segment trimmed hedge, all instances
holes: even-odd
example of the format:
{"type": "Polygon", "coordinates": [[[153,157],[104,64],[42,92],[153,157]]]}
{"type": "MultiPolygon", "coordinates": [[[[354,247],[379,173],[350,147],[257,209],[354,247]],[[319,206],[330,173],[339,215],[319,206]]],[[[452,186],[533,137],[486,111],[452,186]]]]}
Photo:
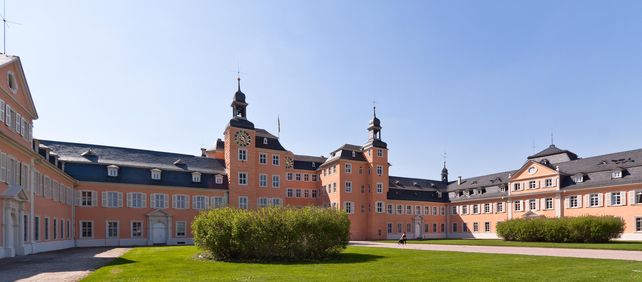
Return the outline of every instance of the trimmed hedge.
{"type": "Polygon", "coordinates": [[[195,245],[208,253],[216,260],[233,261],[316,260],[339,254],[348,245],[350,222],[346,213],[335,209],[310,207],[300,208],[284,208],[270,207],[253,210],[246,210],[230,208],[213,209],[200,213],[195,219],[192,225],[192,229],[195,245]]]}
{"type": "Polygon", "coordinates": [[[578,217],[546,218],[522,219],[514,219],[498,223],[497,228],[497,234],[505,240],[510,241],[545,242],[568,242],[591,243],[607,242],[612,239],[620,237],[624,229],[625,224],[623,218],[612,216],[580,216],[578,217]]]}

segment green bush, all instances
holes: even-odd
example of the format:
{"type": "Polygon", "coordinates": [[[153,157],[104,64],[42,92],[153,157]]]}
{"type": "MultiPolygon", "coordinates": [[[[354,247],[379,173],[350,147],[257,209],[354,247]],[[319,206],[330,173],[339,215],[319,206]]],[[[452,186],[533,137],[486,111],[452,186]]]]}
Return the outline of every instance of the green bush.
{"type": "Polygon", "coordinates": [[[612,239],[617,238],[623,233],[625,224],[623,218],[612,216],[581,216],[579,217],[547,218],[523,219],[516,219],[500,222],[497,226],[497,234],[505,240],[510,241],[549,242],[581,242],[590,243],[607,242],[612,239]]]}
{"type": "Polygon", "coordinates": [[[348,245],[350,222],[346,213],[335,209],[310,207],[300,208],[283,208],[271,207],[252,210],[246,210],[230,208],[213,209],[201,213],[197,216],[192,224],[192,229],[195,245],[208,253],[216,260],[233,261],[315,260],[339,254],[348,245]]]}

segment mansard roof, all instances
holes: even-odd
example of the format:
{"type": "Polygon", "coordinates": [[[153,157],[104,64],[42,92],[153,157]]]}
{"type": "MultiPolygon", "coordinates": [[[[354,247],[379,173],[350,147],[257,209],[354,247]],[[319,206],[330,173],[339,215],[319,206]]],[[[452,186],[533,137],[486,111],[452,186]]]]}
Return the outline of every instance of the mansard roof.
{"type": "Polygon", "coordinates": [[[301,155],[294,155],[293,159],[294,161],[294,169],[309,170],[315,171],[316,170],[325,162],[326,158],[322,157],[311,156],[301,155]]]}
{"type": "Polygon", "coordinates": [[[453,181],[448,184],[447,191],[454,191],[485,187],[490,186],[497,186],[507,184],[509,180],[509,175],[513,175],[518,170],[512,170],[514,171],[509,171],[491,174],[473,177],[462,179],[460,184],[458,181],[453,181]]]}
{"type": "Polygon", "coordinates": [[[571,151],[565,150],[558,148],[553,144],[552,143],[549,147],[535,154],[528,157],[528,159],[538,158],[560,154],[568,154],[570,159],[572,160],[577,159],[577,155],[571,151]]]}
{"type": "Polygon", "coordinates": [[[342,159],[356,161],[362,161],[366,162],[367,160],[364,154],[361,146],[349,144],[344,144],[344,145],[335,150],[331,152],[330,156],[324,163],[324,165],[331,163],[339,159],[342,159]]]}
{"type": "Polygon", "coordinates": [[[633,150],[601,155],[560,163],[558,164],[560,172],[570,175],[582,175],[586,176],[582,182],[576,183],[572,177],[565,178],[562,182],[562,189],[575,189],[595,187],[610,185],[618,185],[636,183],[642,183],[642,149],[633,150]],[[615,170],[623,170],[622,178],[612,178],[612,172],[615,170]]]}
{"type": "Polygon", "coordinates": [[[256,128],[256,131],[255,144],[257,148],[271,149],[272,150],[286,151],[286,150],[281,144],[278,138],[264,129],[256,128]],[[266,140],[268,144],[265,144],[264,140],[266,140]]]}
{"type": "Polygon", "coordinates": [[[443,191],[445,188],[445,184],[438,180],[421,179],[395,176],[389,176],[389,189],[387,195],[387,199],[392,200],[405,200],[418,201],[441,202],[448,202],[448,195],[443,191]]]}
{"type": "Polygon", "coordinates": [[[225,164],[224,160],[203,157],[184,154],[163,152],[147,150],[98,145],[46,140],[39,140],[41,144],[46,146],[52,151],[59,155],[59,160],[68,163],[102,164],[107,165],[116,165],[120,167],[157,168],[166,171],[181,171],[198,172],[212,174],[225,174],[225,164]],[[179,158],[183,163],[179,165],[174,164],[179,158]],[[91,155],[86,153],[91,151],[91,155]]]}

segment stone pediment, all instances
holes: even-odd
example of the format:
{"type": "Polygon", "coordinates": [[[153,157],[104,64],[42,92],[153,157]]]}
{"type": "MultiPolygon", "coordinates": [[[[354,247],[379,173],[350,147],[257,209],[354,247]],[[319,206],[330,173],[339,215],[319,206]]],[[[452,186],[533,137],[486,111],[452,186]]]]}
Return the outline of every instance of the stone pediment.
{"type": "Polygon", "coordinates": [[[537,214],[537,213],[531,210],[531,211],[526,212],[522,217],[526,219],[535,218],[546,217],[543,215],[537,214]]]}
{"type": "Polygon", "coordinates": [[[9,186],[0,197],[4,198],[13,199],[19,201],[28,201],[29,197],[27,193],[25,192],[23,188],[17,185],[13,184],[14,185],[9,185],[9,186]]]}
{"type": "Polygon", "coordinates": [[[155,210],[150,212],[145,215],[148,217],[167,217],[171,215],[162,209],[157,209],[155,210]]]}

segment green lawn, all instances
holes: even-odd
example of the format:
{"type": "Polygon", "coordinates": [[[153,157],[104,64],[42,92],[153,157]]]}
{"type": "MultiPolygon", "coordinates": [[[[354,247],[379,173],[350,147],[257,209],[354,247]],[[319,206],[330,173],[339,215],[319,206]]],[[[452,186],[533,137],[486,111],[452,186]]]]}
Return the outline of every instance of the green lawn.
{"type": "Polygon", "coordinates": [[[642,281],[642,262],[508,255],[423,251],[399,249],[356,247],[349,247],[339,258],[316,263],[231,263],[199,260],[194,258],[199,251],[193,246],[177,246],[175,247],[147,247],[135,248],[109,265],[99,269],[82,281],[178,281],[197,280],[248,281],[409,281],[422,280],[455,281],[590,281],[642,281]]]}
{"type": "MultiPolygon", "coordinates": [[[[453,245],[465,245],[488,246],[500,246],[523,247],[534,247],[557,248],[591,249],[625,250],[642,251],[642,242],[630,241],[615,241],[607,243],[562,243],[540,242],[523,242],[507,241],[495,239],[433,239],[429,240],[408,240],[407,243],[418,244],[430,244],[453,245]]],[[[385,240],[384,242],[397,242],[397,240],[385,240]]]]}

